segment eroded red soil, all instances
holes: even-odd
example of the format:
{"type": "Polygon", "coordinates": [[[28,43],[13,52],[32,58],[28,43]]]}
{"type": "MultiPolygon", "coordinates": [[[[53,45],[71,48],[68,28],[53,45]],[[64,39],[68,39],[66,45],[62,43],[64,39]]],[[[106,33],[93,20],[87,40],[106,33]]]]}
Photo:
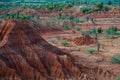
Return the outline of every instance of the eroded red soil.
{"type": "Polygon", "coordinates": [[[74,39],[63,38],[63,40],[69,41],[72,42],[77,45],[85,45],[96,44],[98,42],[96,40],[92,38],[88,35],[84,35],[84,36],[74,38],[74,39]]]}
{"type": "Polygon", "coordinates": [[[58,48],[51,45],[43,39],[37,31],[26,23],[23,22],[18,20],[6,20],[4,24],[0,26],[0,79],[15,80],[59,80],[63,79],[70,80],[68,79],[79,80],[83,80],[81,79],[88,80],[113,80],[113,79],[116,75],[110,71],[106,69],[101,69],[103,68],[98,67],[98,65],[91,64],[87,63],[84,59],[83,62],[80,58],[76,60],[77,57],[73,56],[70,54],[61,50],[58,48]]]}
{"type": "Polygon", "coordinates": [[[0,27],[1,40],[0,45],[0,79],[23,80],[44,80],[49,79],[49,78],[54,80],[58,78],[61,79],[73,77],[78,78],[81,73],[77,67],[75,66],[71,60],[72,57],[68,54],[53,46],[49,44],[40,36],[38,32],[37,32],[31,27],[27,24],[23,23],[20,22],[22,21],[8,20],[0,27]]]}

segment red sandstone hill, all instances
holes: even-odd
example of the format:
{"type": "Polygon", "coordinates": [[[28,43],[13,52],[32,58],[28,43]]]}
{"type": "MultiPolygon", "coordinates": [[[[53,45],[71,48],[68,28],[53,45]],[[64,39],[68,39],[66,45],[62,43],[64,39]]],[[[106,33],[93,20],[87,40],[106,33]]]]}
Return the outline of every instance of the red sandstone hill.
{"type": "Polygon", "coordinates": [[[48,79],[49,80],[49,78],[55,80],[55,78],[63,79],[66,78],[74,77],[78,78],[81,73],[77,67],[72,63],[71,58],[68,54],[53,46],[49,44],[39,35],[37,31],[36,31],[31,27],[27,24],[23,23],[20,22],[22,21],[8,20],[0,27],[0,38],[1,36],[0,43],[0,79],[15,80],[44,80],[48,79]]]}
{"type": "Polygon", "coordinates": [[[75,60],[73,60],[73,57],[67,53],[60,50],[60,49],[49,44],[41,37],[37,31],[26,23],[18,20],[6,20],[3,25],[0,26],[0,80],[71,80],[69,79],[78,80],[112,80],[111,78],[112,76],[110,72],[99,68],[100,67],[90,67],[88,64],[86,67],[81,64],[75,64],[75,60]]]}
{"type": "Polygon", "coordinates": [[[77,45],[85,45],[96,44],[98,42],[96,40],[88,35],[85,35],[81,37],[75,37],[77,38],[73,39],[73,42],[77,45]]]}
{"type": "Polygon", "coordinates": [[[85,35],[80,37],[76,37],[73,39],[65,38],[61,39],[64,40],[72,42],[76,44],[77,45],[84,45],[97,44],[97,41],[93,38],[88,35],[85,35]]]}

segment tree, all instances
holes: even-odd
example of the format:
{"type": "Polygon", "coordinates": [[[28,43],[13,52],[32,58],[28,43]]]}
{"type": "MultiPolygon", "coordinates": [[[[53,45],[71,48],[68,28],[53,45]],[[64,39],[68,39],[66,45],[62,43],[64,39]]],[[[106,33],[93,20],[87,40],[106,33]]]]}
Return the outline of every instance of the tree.
{"type": "Polygon", "coordinates": [[[100,44],[98,40],[97,51],[100,52],[100,44]]]}
{"type": "Polygon", "coordinates": [[[110,5],[113,3],[110,1],[109,0],[107,4],[110,5]]]}
{"type": "Polygon", "coordinates": [[[99,10],[102,10],[103,6],[103,2],[97,2],[95,6],[95,8],[99,8],[99,10]]]}
{"type": "Polygon", "coordinates": [[[17,11],[16,15],[16,19],[20,18],[19,17],[19,13],[21,12],[17,11]]]}
{"type": "Polygon", "coordinates": [[[21,0],[22,3],[24,3],[24,0],[21,0]]]}
{"type": "Polygon", "coordinates": [[[81,8],[81,11],[84,13],[88,13],[89,11],[90,10],[86,7],[82,7],[84,8],[81,8]]]}
{"type": "Polygon", "coordinates": [[[90,20],[94,25],[95,23],[95,18],[91,17],[90,16],[90,20]]]}
{"type": "Polygon", "coordinates": [[[97,50],[99,53],[100,49],[100,42],[98,40],[98,33],[96,27],[93,28],[93,33],[94,37],[97,41],[98,42],[97,46],[97,50]]]}
{"type": "Polygon", "coordinates": [[[103,32],[103,30],[100,26],[97,30],[97,31],[99,34],[103,32]]]}

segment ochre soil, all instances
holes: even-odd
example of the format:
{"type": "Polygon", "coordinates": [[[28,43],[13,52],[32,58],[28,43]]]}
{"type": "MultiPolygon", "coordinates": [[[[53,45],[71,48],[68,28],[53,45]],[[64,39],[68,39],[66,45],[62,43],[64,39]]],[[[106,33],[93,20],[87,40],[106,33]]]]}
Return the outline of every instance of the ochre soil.
{"type": "MultiPolygon", "coordinates": [[[[21,20],[6,20],[0,27],[0,79],[11,80],[72,80],[70,79],[77,80],[113,80],[117,75],[116,73],[119,73],[118,69],[117,71],[113,68],[119,69],[118,68],[120,67],[117,65],[113,65],[111,64],[108,69],[107,67],[108,67],[107,63],[105,66],[100,66],[99,64],[103,65],[103,61],[104,62],[108,63],[102,57],[104,53],[93,55],[88,54],[84,51],[90,46],[79,46],[82,50],[79,52],[75,50],[78,46],[74,44],[69,47],[63,47],[59,44],[61,40],[56,41],[55,46],[52,45],[45,40],[48,40],[51,36],[51,38],[56,35],[53,31],[53,33],[47,33],[41,36],[40,32],[28,24],[21,20]],[[96,60],[96,59],[99,61],[94,62],[93,59],[96,60]],[[96,57],[100,57],[100,60],[98,59],[96,57]],[[101,62],[101,58],[103,59],[101,62]],[[50,35],[45,35],[48,34],[50,35]]],[[[73,37],[79,36],[79,33],[69,34],[69,30],[68,32],[58,32],[63,36],[67,36],[74,35],[77,35],[73,37]]],[[[96,46],[95,44],[92,46],[96,46]]]]}
{"type": "MultiPolygon", "coordinates": [[[[80,38],[78,41],[81,42],[87,42],[82,40],[84,39],[81,39],[82,35],[81,35],[80,31],[77,31],[74,29],[70,30],[69,30],[57,33],[58,32],[54,32],[42,34],[42,37],[48,41],[49,43],[62,49],[63,50],[65,50],[74,56],[75,56],[78,64],[82,64],[80,63],[87,65],[84,61],[86,61],[91,64],[97,65],[103,68],[105,68],[109,70],[118,75],[120,75],[120,65],[115,64],[111,63],[111,56],[118,54],[120,54],[120,38],[119,36],[113,39],[108,39],[103,35],[105,34],[99,34],[99,38],[98,40],[100,43],[100,52],[96,52],[92,54],[88,53],[87,49],[89,48],[93,48],[97,50],[97,44],[93,42],[93,45],[92,43],[88,45],[84,44],[80,45],[82,44],[79,45],[79,43],[75,44],[75,40],[73,39],[78,38],[80,38]],[[66,41],[69,42],[69,46],[66,46],[66,47],[62,45],[61,44],[62,41],[66,41]],[[54,42],[53,42],[50,40],[54,40],[54,42]]],[[[95,28],[101,27],[105,30],[112,26],[117,26],[119,31],[120,29],[120,21],[118,17],[118,19],[110,18],[97,18],[95,22],[97,24],[91,24],[93,23],[89,22],[78,24],[75,26],[82,28],[83,31],[93,29],[91,28],[97,27],[95,28]]],[[[87,44],[91,42],[90,40],[89,42],[89,38],[88,40],[87,38],[88,42],[87,44]]],[[[102,80],[106,80],[108,79],[104,79],[102,80]]]]}
{"type": "Polygon", "coordinates": [[[26,23],[22,21],[12,20],[8,20],[1,26],[0,27],[0,38],[1,36],[0,45],[0,79],[15,80],[47,80],[63,79],[72,78],[79,79],[81,74],[82,77],[84,77],[84,75],[74,63],[73,59],[74,59],[71,55],[63,51],[58,48],[51,45],[44,40],[39,34],[39,32],[38,32],[26,23]]]}

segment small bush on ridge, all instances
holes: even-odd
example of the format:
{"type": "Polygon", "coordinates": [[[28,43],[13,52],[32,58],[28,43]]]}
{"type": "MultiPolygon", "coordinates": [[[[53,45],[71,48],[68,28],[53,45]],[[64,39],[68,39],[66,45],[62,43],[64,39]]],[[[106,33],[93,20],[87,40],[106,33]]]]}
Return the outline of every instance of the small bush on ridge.
{"type": "Polygon", "coordinates": [[[120,64],[120,54],[118,54],[111,57],[111,62],[115,64],[120,64]]]}
{"type": "Polygon", "coordinates": [[[92,48],[88,48],[87,50],[90,54],[94,54],[92,53],[96,52],[96,50],[92,48]]]}
{"type": "Polygon", "coordinates": [[[61,41],[61,45],[65,46],[69,46],[69,43],[67,41],[63,41],[62,43],[61,41]]]}
{"type": "Polygon", "coordinates": [[[76,27],[75,29],[76,31],[80,31],[82,29],[80,27],[76,27]]]}

